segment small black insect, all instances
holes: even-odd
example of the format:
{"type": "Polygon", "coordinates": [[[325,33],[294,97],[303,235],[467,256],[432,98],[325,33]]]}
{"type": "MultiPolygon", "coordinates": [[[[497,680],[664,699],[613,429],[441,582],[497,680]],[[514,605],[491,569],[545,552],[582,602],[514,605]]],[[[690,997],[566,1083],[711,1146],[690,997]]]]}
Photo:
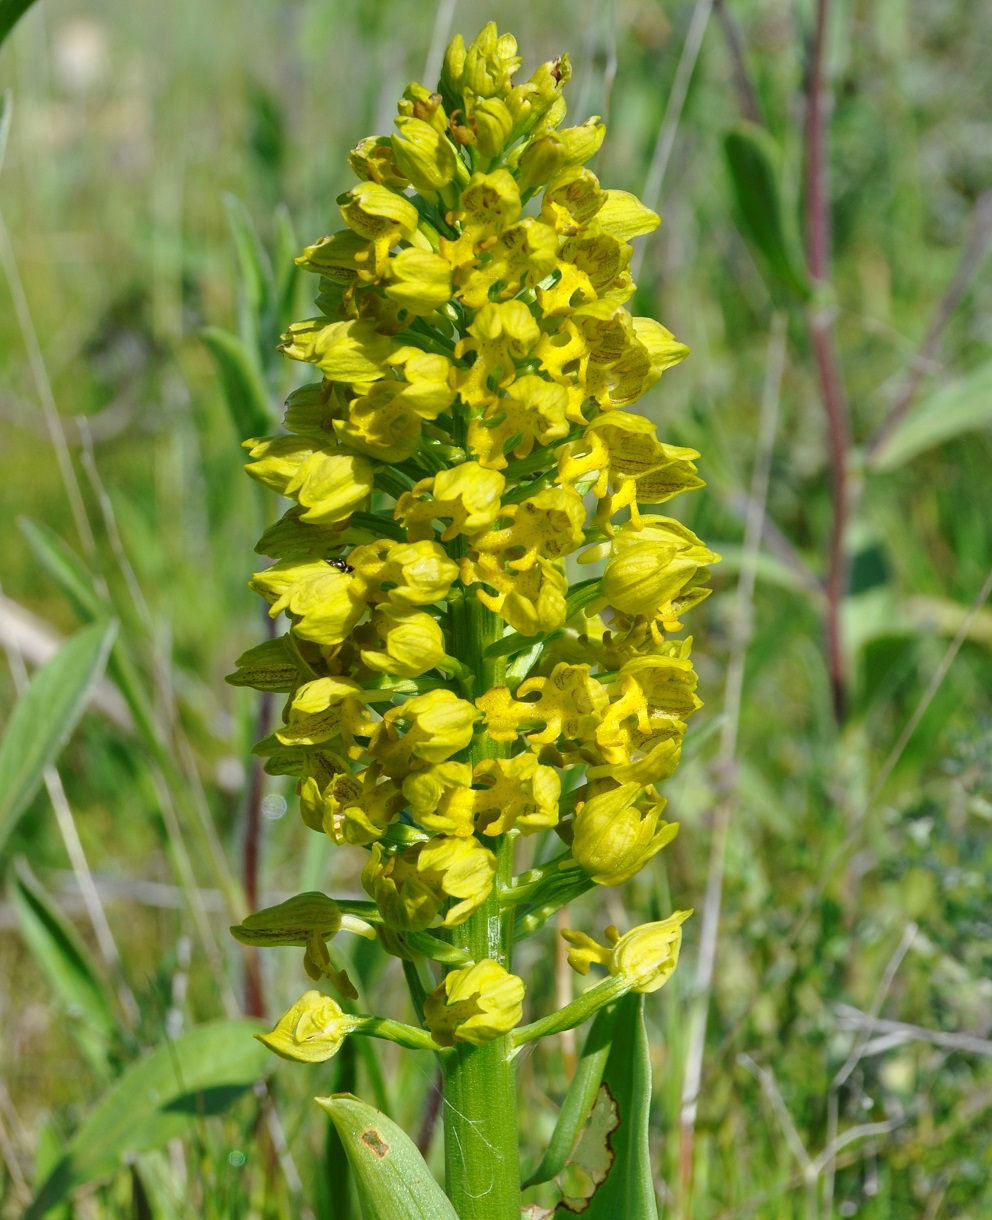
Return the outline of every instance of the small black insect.
{"type": "Polygon", "coordinates": [[[326,561],[330,566],[345,574],[351,574],[355,569],[342,558],[334,558],[326,561]]]}

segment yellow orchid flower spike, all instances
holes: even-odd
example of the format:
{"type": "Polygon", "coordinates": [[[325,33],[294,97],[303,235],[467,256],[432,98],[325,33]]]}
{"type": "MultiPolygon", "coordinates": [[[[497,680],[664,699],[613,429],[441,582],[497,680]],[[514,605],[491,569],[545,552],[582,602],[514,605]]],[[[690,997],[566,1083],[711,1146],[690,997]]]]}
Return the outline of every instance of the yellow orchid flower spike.
{"type": "Polygon", "coordinates": [[[519,1214],[513,1055],[525,1041],[572,1026],[629,991],[654,992],[676,969],[685,910],[602,943],[568,931],[569,961],[581,973],[598,963],[608,978],[561,1008],[522,1027],[525,981],[514,972],[514,947],[582,893],[626,883],[676,836],[660,788],[678,765],[688,721],[700,706],[688,640],[673,639],[683,616],[706,597],[714,552],[682,523],[657,514],[657,505],[702,487],[696,449],[669,443],[633,405],[689,352],[661,322],[634,315],[633,244],[660,224],[659,217],[630,193],[608,188],[589,167],[606,134],[598,116],[565,126],[569,57],[558,55],[515,84],[522,60],[515,39],[490,22],[472,42],[456,36],[447,49],[438,85],[411,83],[399,98],[393,133],[361,139],[347,157],[356,179],[296,263],[319,278],[315,316],[289,325],[280,350],[317,371],[288,397],[281,434],[247,440],[249,476],[291,504],[257,544],[270,562],[250,582],[284,624],[278,637],[242,652],[230,681],[284,698],[282,717],[255,750],[276,782],[296,785],[302,819],[330,850],[350,852],[365,896],[335,901],[310,891],[245,919],[233,932],[247,945],[298,945],[308,978],[328,981],[350,998],[357,989],[331,961],[330,939],[353,920],[386,952],[402,959],[420,1029],[383,1015],[351,1015],[317,991],[307,991],[260,1040],[283,1057],[317,1064],[335,1053],[346,1035],[381,1037],[437,1054],[443,1075],[448,1148],[448,1189],[454,1213],[468,1220],[519,1214]],[[539,838],[519,873],[518,840],[539,838]],[[555,857],[542,840],[551,830],[564,846],[555,857]],[[428,984],[425,958],[440,971],[428,984]]]}

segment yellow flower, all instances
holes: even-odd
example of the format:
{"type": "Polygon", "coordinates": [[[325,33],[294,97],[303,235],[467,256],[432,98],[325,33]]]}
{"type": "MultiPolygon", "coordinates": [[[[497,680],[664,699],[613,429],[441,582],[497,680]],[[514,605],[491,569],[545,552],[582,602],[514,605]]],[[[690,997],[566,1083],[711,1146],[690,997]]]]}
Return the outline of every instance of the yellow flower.
{"type": "Polygon", "coordinates": [[[512,78],[523,62],[517,52],[516,39],[510,34],[499,35],[495,22],[489,22],[462,55],[463,41],[457,38],[445,64],[447,72],[442,78],[460,93],[467,91],[480,98],[504,96],[512,86],[512,78]],[[453,65],[460,60],[460,69],[454,77],[453,65]]]}
{"type": "Polygon", "coordinates": [[[569,427],[566,417],[568,395],[564,388],[535,375],[517,376],[504,395],[488,404],[482,417],[470,420],[468,431],[468,443],[481,465],[493,469],[504,469],[507,465],[506,449],[512,443],[510,451],[515,458],[524,458],[532,452],[535,442],[545,446],[568,435],[569,427]]]}
{"type": "Polygon", "coordinates": [[[489,759],[476,764],[474,775],[475,782],[487,785],[474,795],[475,826],[479,833],[495,837],[516,828],[527,834],[554,826],[558,820],[558,803],[561,792],[561,781],[556,771],[551,767],[539,764],[535,754],[526,753],[507,759],[489,759]]]}
{"type": "Polygon", "coordinates": [[[492,554],[503,553],[509,567],[522,571],[532,569],[540,558],[556,560],[578,549],[584,543],[585,508],[579,495],[571,487],[553,487],[520,502],[504,506],[499,514],[500,518],[511,520],[512,525],[488,533],[473,540],[473,546],[479,553],[492,554]]]}
{"type": "Polygon", "coordinates": [[[337,1003],[315,989],[305,993],[279,1020],[271,1033],[253,1035],[270,1050],[286,1059],[308,1063],[324,1062],[338,1052],[348,1033],[355,1028],[359,1020],[344,1013],[337,1003]]]}
{"type": "Polygon", "coordinates": [[[472,789],[473,769],[469,763],[448,761],[413,772],[404,779],[402,789],[412,819],[428,831],[466,837],[474,833],[475,795],[472,789]]]}
{"type": "Polygon", "coordinates": [[[562,932],[563,938],[571,947],[567,955],[570,966],[584,977],[593,963],[606,967],[612,977],[626,978],[634,992],[648,993],[658,990],[670,978],[676,967],[682,938],[682,925],[692,914],[692,910],[679,910],[665,920],[638,926],[621,937],[615,926],[611,925],[604,931],[608,945],[602,945],[584,933],[567,929],[562,932]]]}
{"type": "Polygon", "coordinates": [[[555,666],[550,676],[531,678],[520,685],[515,700],[506,687],[493,688],[478,698],[475,703],[485,717],[486,732],[496,741],[513,741],[522,730],[534,750],[561,737],[583,741],[593,739],[596,727],[609,704],[608,692],[592,676],[589,664],[571,665],[562,663],[555,666]],[[529,702],[524,697],[534,692],[540,692],[539,700],[529,702]]]}
{"type": "Polygon", "coordinates": [[[458,393],[469,408],[481,407],[497,396],[491,385],[504,388],[512,383],[516,375],[515,360],[525,358],[538,344],[540,333],[537,323],[523,301],[513,300],[500,303],[489,303],[482,307],[469,327],[467,336],[456,344],[455,354],[460,360],[472,352],[475,360],[470,368],[456,375],[458,393]]]}
{"type": "Polygon", "coordinates": [[[644,993],[656,991],[666,982],[676,968],[682,939],[682,925],[692,914],[692,910],[677,911],[665,920],[638,926],[617,940],[611,954],[609,968],[613,976],[623,976],[632,981],[634,991],[644,993]]]}
{"type": "Polygon", "coordinates": [[[342,643],[365,612],[366,602],[351,575],[344,573],[322,561],[299,561],[288,558],[253,576],[249,586],[272,602],[269,613],[274,618],[283,611],[293,616],[293,633],[303,639],[330,646],[342,643]]]}
{"type": "Polygon", "coordinates": [[[681,738],[685,731],[687,718],[702,706],[695,694],[696,677],[683,641],[677,646],[678,653],[636,657],[624,664],[617,677],[618,698],[611,698],[610,706],[596,730],[596,742],[607,764],[629,763],[635,752],[650,752],[659,742],[681,738]]]}
{"type": "Polygon", "coordinates": [[[386,295],[413,315],[423,315],[432,313],[450,300],[452,289],[452,275],[448,262],[439,255],[430,251],[406,249],[397,253],[389,262],[390,279],[385,288],[386,295]]]}
{"type": "Polygon", "coordinates": [[[497,589],[495,596],[484,589],[476,589],[476,596],[487,608],[500,615],[504,622],[522,635],[529,636],[556,631],[565,623],[568,584],[562,572],[549,561],[538,555],[534,565],[525,571],[507,571],[502,565],[503,557],[477,553],[463,559],[461,565],[461,580],[466,586],[481,581],[497,589]]]}
{"type": "Polygon", "coordinates": [[[384,541],[356,548],[349,556],[348,562],[353,567],[356,584],[370,601],[388,601],[400,606],[420,606],[433,604],[447,598],[451,585],[458,576],[458,568],[438,542],[424,540],[408,543],[384,541]]]}
{"type": "Polygon", "coordinates": [[[373,480],[372,466],[364,459],[339,450],[332,444],[323,445],[303,437],[288,436],[243,442],[253,461],[244,467],[250,476],[284,496],[295,498],[305,510],[301,515],[301,520],[318,523],[334,523],[342,521],[365,503],[372,490],[373,480]]]}
{"type": "Polygon", "coordinates": [[[365,181],[372,181],[402,192],[409,185],[409,181],[400,171],[395,161],[391,140],[387,137],[373,136],[362,139],[348,155],[349,165],[358,178],[365,181]]]}
{"type": "Polygon", "coordinates": [[[454,146],[437,128],[420,118],[401,115],[394,121],[399,132],[391,137],[395,165],[420,194],[432,197],[450,184],[458,172],[461,164],[454,146]]]}
{"type": "Polygon", "coordinates": [[[372,625],[382,638],[382,650],[362,649],[360,654],[364,664],[373,670],[405,677],[418,677],[443,663],[446,658],[444,634],[439,623],[428,612],[411,610],[401,606],[385,604],[378,607],[372,617],[372,625]]]}
{"type": "Polygon", "coordinates": [[[290,703],[287,724],[276,730],[276,738],[286,745],[323,745],[340,737],[347,752],[357,757],[361,748],[356,749],[355,736],[368,737],[374,725],[368,717],[365,707],[365,693],[357,683],[348,679],[328,677],[314,680],[301,686],[290,703]]]}
{"type": "Polygon", "coordinates": [[[322,753],[304,753],[299,790],[303,820],[311,828],[321,831],[338,844],[348,843],[363,846],[381,838],[389,824],[396,818],[403,806],[403,795],[392,780],[381,778],[375,767],[368,767],[356,774],[335,756],[322,753]]]}
{"type": "Polygon", "coordinates": [[[440,535],[442,541],[447,541],[461,534],[473,534],[490,527],[500,514],[500,497],[505,486],[505,477],[497,471],[485,469],[475,462],[468,461],[417,483],[411,491],[403,494],[396,505],[395,518],[403,522],[412,542],[434,536],[432,522],[436,519],[450,519],[452,523],[440,535]],[[421,498],[428,494],[433,496],[429,502],[421,498]]]}
{"type": "Polygon", "coordinates": [[[618,530],[614,542],[614,556],[607,565],[603,578],[602,593],[609,603],[628,614],[661,619],[667,629],[678,629],[678,615],[705,598],[710,592],[699,583],[709,577],[705,565],[719,560],[693,533],[676,521],[661,517],[643,517],[641,529],[628,528],[618,530]]]}
{"type": "Polygon", "coordinates": [[[353,385],[366,385],[385,375],[388,360],[396,348],[390,336],[377,333],[372,323],[361,321],[347,321],[327,323],[322,318],[291,325],[279,350],[292,358],[313,363],[331,380],[353,385]]]}
{"type": "Polygon", "coordinates": [[[429,248],[429,243],[418,231],[419,214],[413,204],[402,194],[374,182],[364,182],[338,198],[338,203],[343,219],[350,229],[372,245],[374,253],[374,267],[376,278],[381,276],[389,258],[389,250],[403,240],[429,248]]]}
{"type": "Polygon", "coordinates": [[[487,958],[471,966],[451,971],[426,1000],[424,1006],[425,1023],[439,1046],[453,1046],[456,1041],[482,1045],[507,1033],[520,1022],[525,988],[522,979],[506,970],[492,959],[487,958]]]}
{"type": "Polygon", "coordinates": [[[380,843],[372,843],[369,860],[362,874],[362,885],[377,905],[387,925],[401,931],[421,931],[433,925],[450,899],[458,899],[440,921],[442,927],[452,927],[464,922],[486,899],[491,891],[496,868],[496,857],[473,838],[439,836],[388,856],[380,843]]]}
{"type": "Polygon", "coordinates": [[[654,855],[675,838],[679,825],[660,820],[665,804],[664,799],[641,802],[645,790],[638,782],[613,786],[613,780],[592,781],[585,791],[595,793],[586,799],[577,799],[573,830],[572,856],[596,883],[609,886],[621,885],[638,872],[654,855]],[[606,791],[596,791],[600,783],[611,784],[606,791]]]}
{"type": "Polygon", "coordinates": [[[592,492],[602,500],[596,521],[605,532],[612,533],[610,518],[622,508],[630,506],[632,522],[636,528],[641,522],[637,502],[656,504],[664,502],[682,492],[706,486],[697,476],[694,460],[700,456],[696,450],[664,444],[657,439],[655,426],[643,417],[616,410],[603,413],[589,424],[582,440],[563,447],[559,453],[559,477],[563,483],[575,484],[594,471],[598,476],[592,492]],[[607,494],[612,485],[614,494],[607,494]]]}
{"type": "Polygon", "coordinates": [[[443,688],[406,700],[403,704],[389,709],[375,728],[369,746],[369,754],[380,762],[388,775],[404,776],[409,772],[413,758],[430,763],[443,762],[470,743],[479,713],[473,705],[443,688]],[[401,738],[396,725],[406,721],[410,726],[401,738]]]}

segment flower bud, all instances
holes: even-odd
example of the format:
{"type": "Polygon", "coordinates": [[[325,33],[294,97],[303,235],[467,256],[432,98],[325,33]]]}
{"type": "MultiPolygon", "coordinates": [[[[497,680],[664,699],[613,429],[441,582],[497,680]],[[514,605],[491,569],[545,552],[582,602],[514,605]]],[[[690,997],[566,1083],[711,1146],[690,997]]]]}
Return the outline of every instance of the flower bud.
{"type": "Polygon", "coordinates": [[[557,134],[549,133],[530,141],[520,155],[516,175],[517,183],[522,194],[533,192],[551,181],[568,161],[568,149],[557,134]]]}
{"type": "Polygon", "coordinates": [[[501,155],[513,128],[513,119],[505,103],[498,98],[484,99],[475,106],[470,119],[471,126],[474,131],[478,148],[483,157],[492,159],[501,155]]]}
{"type": "Polygon", "coordinates": [[[410,116],[401,116],[395,120],[399,132],[391,137],[397,167],[406,176],[417,191],[428,194],[440,191],[451,183],[457,172],[458,156],[454,147],[444,134],[423,120],[410,116]]]}
{"type": "Polygon", "coordinates": [[[600,121],[599,116],[593,116],[580,126],[558,130],[557,134],[565,148],[565,165],[583,165],[597,153],[605,136],[605,125],[600,121]]]}
{"type": "Polygon", "coordinates": [[[523,981],[488,957],[471,966],[451,971],[424,1003],[424,1020],[437,1044],[449,1047],[458,1042],[467,1042],[478,1046],[506,1034],[520,1022],[525,989],[523,981]]]}
{"type": "Polygon", "coordinates": [[[499,36],[495,22],[490,22],[483,29],[473,43],[468,46],[461,75],[462,91],[482,98],[503,97],[508,93],[512,85],[512,77],[522,62],[517,53],[516,39],[510,34],[499,36]]]}
{"type": "Polygon", "coordinates": [[[660,850],[676,836],[679,824],[661,821],[660,816],[665,806],[665,801],[652,802],[642,808],[637,805],[644,791],[638,783],[627,783],[592,796],[582,804],[577,800],[572,845],[572,856],[598,884],[613,886],[622,884],[631,878],[660,850]]]}

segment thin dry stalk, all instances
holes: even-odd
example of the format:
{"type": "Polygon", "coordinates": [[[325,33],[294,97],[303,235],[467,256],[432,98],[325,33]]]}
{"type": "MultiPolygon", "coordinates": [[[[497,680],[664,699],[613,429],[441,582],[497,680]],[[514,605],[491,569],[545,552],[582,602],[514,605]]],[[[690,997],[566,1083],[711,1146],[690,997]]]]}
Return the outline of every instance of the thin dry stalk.
{"type": "MultiPolygon", "coordinates": [[[[869,1010],[869,1020],[858,1034],[844,1063],[835,1075],[828,1095],[827,1148],[838,1147],[839,1101],[840,1091],[864,1056],[865,1048],[875,1027],[874,1023],[890,991],[898,970],[915,939],[919,929],[915,922],[911,922],[907,927],[888,963],[873,997],[869,1010]]],[[[836,1169],[836,1160],[832,1157],[825,1162],[824,1206],[827,1216],[832,1214],[836,1169]]]]}
{"type": "Polygon", "coordinates": [[[65,432],[55,399],[49,375],[6,224],[0,209],[0,262],[3,266],[23,343],[27,352],[29,367],[69,504],[78,536],[87,554],[94,554],[95,542],[83,499],[80,485],[72,461],[65,432]]]}
{"type": "MultiPolygon", "coordinates": [[[[656,141],[641,197],[648,207],[657,210],[668,165],[674,145],[689,86],[712,10],[714,0],[696,0],[663,118],[656,141]]],[[[646,239],[638,247],[633,257],[631,270],[633,278],[637,280],[648,243],[646,239]]]]}
{"type": "Polygon", "coordinates": [[[698,958],[689,1023],[689,1033],[680,1109],[680,1205],[683,1216],[691,1216],[695,1128],[709,1008],[715,968],[727,843],[735,799],[735,770],[746,655],[752,632],[753,600],[768,489],[786,347],[785,315],[777,314],[773,319],[761,405],[757,452],[750,494],[750,507],[745,527],[744,556],[738,590],[738,618],[732,653],[728,666],[724,702],[724,715],[717,764],[718,803],[715,810],[698,958]]]}

